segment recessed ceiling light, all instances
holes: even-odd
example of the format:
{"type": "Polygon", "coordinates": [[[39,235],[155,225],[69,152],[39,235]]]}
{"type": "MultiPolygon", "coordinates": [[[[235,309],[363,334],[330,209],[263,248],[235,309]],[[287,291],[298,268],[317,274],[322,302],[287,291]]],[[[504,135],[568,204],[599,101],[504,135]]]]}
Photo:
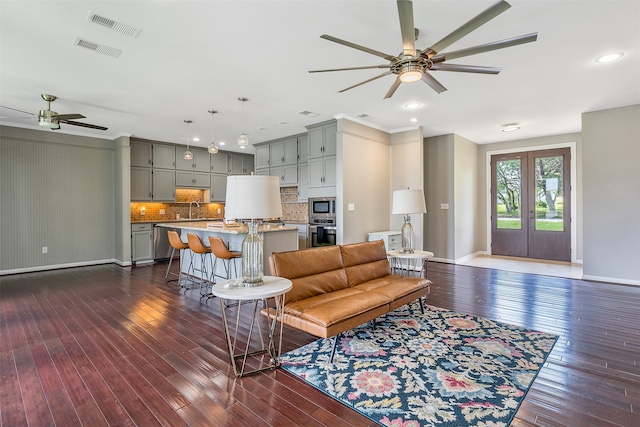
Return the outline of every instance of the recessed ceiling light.
{"type": "Polygon", "coordinates": [[[410,121],[411,122],[417,122],[418,120],[418,119],[414,117],[415,118],[411,118],[410,121]]]}
{"type": "Polygon", "coordinates": [[[219,145],[223,146],[227,144],[225,143],[227,142],[221,141],[220,140],[219,145]]]}
{"type": "Polygon", "coordinates": [[[606,63],[614,61],[621,58],[624,54],[620,52],[613,52],[615,53],[610,53],[603,55],[599,57],[594,61],[597,63],[606,63]]]}
{"type": "Polygon", "coordinates": [[[404,107],[408,109],[416,109],[420,107],[421,105],[421,103],[415,102],[414,103],[410,103],[406,104],[405,105],[404,107]]]}
{"type": "Polygon", "coordinates": [[[194,142],[198,142],[201,140],[197,137],[194,137],[193,140],[194,142]]]}
{"type": "Polygon", "coordinates": [[[518,130],[521,128],[519,124],[517,123],[509,123],[511,124],[507,124],[503,125],[501,131],[504,132],[510,132],[518,130]]]}

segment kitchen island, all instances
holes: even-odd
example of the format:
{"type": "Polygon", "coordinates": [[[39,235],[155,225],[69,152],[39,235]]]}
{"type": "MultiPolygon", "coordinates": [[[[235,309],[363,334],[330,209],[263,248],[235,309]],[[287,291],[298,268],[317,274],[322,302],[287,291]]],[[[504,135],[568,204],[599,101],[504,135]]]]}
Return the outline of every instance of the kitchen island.
{"type": "MultiPolygon", "coordinates": [[[[215,236],[220,237],[231,251],[242,251],[242,242],[248,233],[248,227],[243,224],[230,224],[226,225],[221,222],[189,221],[162,223],[156,224],[156,227],[179,230],[183,241],[187,242],[186,233],[192,233],[198,235],[206,246],[210,246],[208,236],[215,236]]],[[[263,261],[264,275],[270,275],[268,259],[273,252],[289,251],[298,249],[298,228],[294,226],[288,226],[269,224],[259,226],[258,233],[264,242],[263,253],[263,261]]],[[[182,251],[180,265],[183,273],[187,273],[189,262],[189,251],[182,251]]],[[[226,274],[222,263],[218,263],[216,269],[216,275],[225,276],[226,274]]],[[[196,256],[193,260],[197,271],[200,267],[200,257],[196,256]]],[[[241,266],[238,266],[239,275],[241,275],[241,266]]],[[[207,271],[211,268],[207,264],[207,271]]]]}

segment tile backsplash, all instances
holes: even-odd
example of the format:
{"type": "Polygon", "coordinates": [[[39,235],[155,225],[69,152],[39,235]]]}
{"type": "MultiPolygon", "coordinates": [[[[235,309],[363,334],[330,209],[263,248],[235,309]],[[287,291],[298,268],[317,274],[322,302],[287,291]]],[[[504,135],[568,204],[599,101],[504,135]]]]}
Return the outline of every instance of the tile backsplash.
{"type": "MultiPolygon", "coordinates": [[[[130,218],[131,222],[157,221],[175,220],[177,214],[182,218],[189,218],[189,205],[186,201],[197,200],[202,200],[202,190],[182,190],[178,195],[179,200],[185,200],[181,203],[137,202],[130,203],[130,218]],[[165,213],[160,213],[162,209],[165,213]],[[145,214],[142,214],[143,209],[145,214]]],[[[308,204],[305,202],[298,202],[297,187],[281,187],[280,192],[284,221],[293,221],[308,222],[308,204]]],[[[220,219],[224,218],[224,203],[204,203],[200,202],[200,207],[192,204],[192,218],[213,218],[220,219]]]]}

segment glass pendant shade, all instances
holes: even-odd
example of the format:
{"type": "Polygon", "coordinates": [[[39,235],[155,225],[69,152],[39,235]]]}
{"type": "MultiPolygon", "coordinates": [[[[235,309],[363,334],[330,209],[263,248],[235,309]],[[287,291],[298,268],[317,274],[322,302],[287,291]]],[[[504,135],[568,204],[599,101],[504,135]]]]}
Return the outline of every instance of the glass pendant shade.
{"type": "Polygon", "coordinates": [[[211,154],[214,154],[218,153],[219,149],[217,145],[216,144],[212,142],[209,146],[208,148],[208,152],[211,154]]]}
{"type": "Polygon", "coordinates": [[[185,160],[189,160],[193,159],[193,153],[187,148],[188,149],[184,152],[183,157],[185,160]]]}
{"type": "Polygon", "coordinates": [[[247,147],[249,143],[248,137],[246,136],[244,132],[238,137],[237,142],[240,147],[247,147]]]}

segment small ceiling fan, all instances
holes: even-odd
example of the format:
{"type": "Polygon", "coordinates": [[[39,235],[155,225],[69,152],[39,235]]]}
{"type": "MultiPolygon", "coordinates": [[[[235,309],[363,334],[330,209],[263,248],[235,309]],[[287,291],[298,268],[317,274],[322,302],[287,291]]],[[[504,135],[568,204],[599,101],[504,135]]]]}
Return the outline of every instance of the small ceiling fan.
{"type": "Polygon", "coordinates": [[[422,80],[438,93],[448,90],[431,75],[431,71],[449,71],[488,74],[498,74],[502,68],[444,63],[446,61],[535,41],[537,40],[537,33],[533,33],[476,46],[446,53],[441,53],[441,51],[497,16],[512,6],[504,0],[499,1],[452,32],[439,41],[423,50],[417,50],[415,44],[419,30],[414,27],[412,0],[397,0],[403,46],[403,52],[397,56],[381,52],[325,34],[321,38],[378,56],[388,60],[389,64],[308,71],[312,73],[381,68],[389,71],[346,88],[339,91],[341,93],[382,77],[393,74],[398,76],[383,99],[391,98],[401,83],[422,80]]]}
{"type": "Polygon", "coordinates": [[[45,127],[54,130],[60,129],[60,123],[100,130],[107,130],[107,127],[100,126],[82,122],[76,122],[71,120],[85,118],[85,116],[78,114],[60,114],[51,110],[51,102],[55,101],[58,97],[48,94],[41,94],[42,99],[47,102],[47,109],[43,110],[39,110],[39,114],[36,114],[4,106],[2,107],[7,109],[20,112],[38,117],[38,123],[41,127],[45,127]]]}

